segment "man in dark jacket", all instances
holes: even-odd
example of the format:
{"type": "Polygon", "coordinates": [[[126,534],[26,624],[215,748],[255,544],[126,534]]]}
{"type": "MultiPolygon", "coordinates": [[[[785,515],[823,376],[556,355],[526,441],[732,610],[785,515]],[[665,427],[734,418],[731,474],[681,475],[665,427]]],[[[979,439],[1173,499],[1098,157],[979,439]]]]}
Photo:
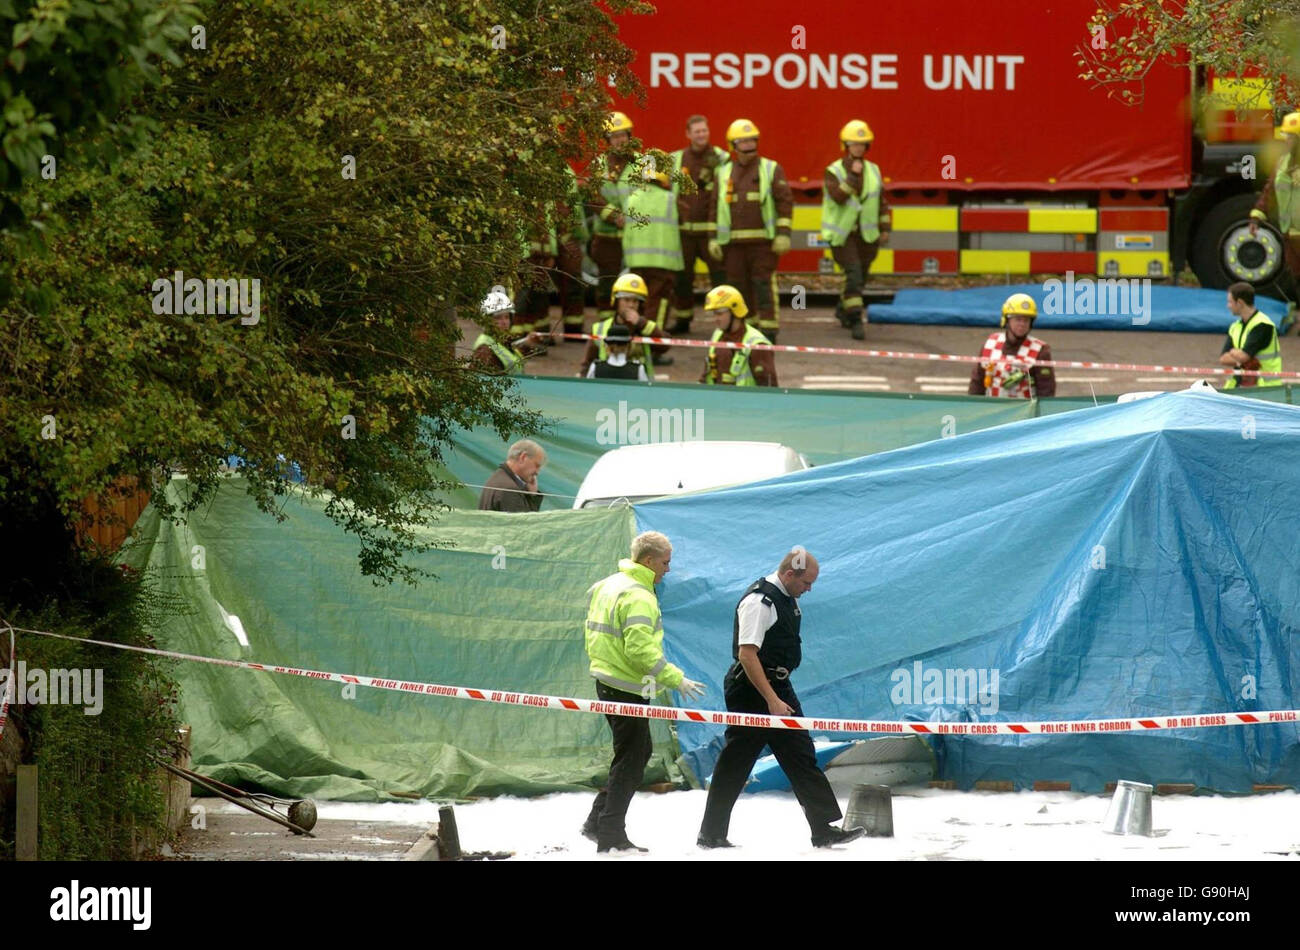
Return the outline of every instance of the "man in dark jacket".
{"type": "MultiPolygon", "coordinates": [[[[789,678],[801,660],[801,614],[796,600],[811,589],[819,574],[818,561],[800,546],[786,554],[776,571],[752,584],[738,603],[733,626],[733,655],[737,661],[723,679],[726,705],[730,712],[802,717],[803,711],[789,678]]],[[[697,845],[707,849],[732,847],[726,837],[732,809],[760,753],[768,745],[790,781],[810,827],[813,846],[824,847],[855,840],[865,833],[860,827],[846,831],[829,824],[842,816],[836,797],[816,760],[814,745],[807,731],[730,725],[710,785],[697,845]]]]}
{"type": "Polygon", "coordinates": [[[608,353],[607,359],[592,362],[586,373],[586,378],[606,378],[648,381],[647,373],[643,363],[628,358],[633,334],[631,330],[625,323],[614,323],[609,327],[604,340],[608,353]]]}
{"type": "Polygon", "coordinates": [[[488,478],[479,500],[479,509],[513,513],[538,511],[543,497],[538,488],[537,474],[547,461],[546,453],[535,441],[524,439],[515,443],[509,448],[506,461],[488,478]]]}

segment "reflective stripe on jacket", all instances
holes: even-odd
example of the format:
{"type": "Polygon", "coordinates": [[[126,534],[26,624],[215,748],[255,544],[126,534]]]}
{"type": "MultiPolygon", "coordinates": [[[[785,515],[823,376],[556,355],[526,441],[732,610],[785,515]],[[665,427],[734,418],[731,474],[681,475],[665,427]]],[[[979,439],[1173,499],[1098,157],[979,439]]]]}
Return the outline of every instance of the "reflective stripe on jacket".
{"type": "Polygon", "coordinates": [[[1300,196],[1300,188],[1293,182],[1290,164],[1291,155],[1287,153],[1279,162],[1274,179],[1274,188],[1280,229],[1284,235],[1289,234],[1294,226],[1300,230],[1300,208],[1295,208],[1294,203],[1300,196]]]}
{"type": "Polygon", "coordinates": [[[610,177],[606,156],[600,156],[593,167],[593,176],[600,179],[599,192],[605,203],[594,220],[594,234],[606,236],[621,237],[622,229],[612,219],[620,213],[631,190],[630,173],[636,161],[628,161],[617,175],[610,177]]]}
{"type": "Polygon", "coordinates": [[[674,689],[682,684],[683,670],[665,660],[662,647],[663,627],[659,605],[653,590],[654,574],[650,568],[626,558],[619,561],[619,572],[603,579],[589,588],[590,600],[585,626],[585,642],[591,676],[611,687],[648,697],[657,691],[654,687],[674,689]]]}
{"type": "Polygon", "coordinates": [[[523,358],[518,352],[504,345],[489,335],[481,333],[475,341],[473,349],[477,350],[481,346],[488,346],[501,363],[505,372],[509,374],[520,374],[522,370],[523,358]]]}
{"type": "MultiPolygon", "coordinates": [[[[1244,327],[1239,319],[1229,327],[1228,334],[1233,348],[1240,349],[1249,337],[1251,331],[1261,324],[1267,324],[1271,329],[1270,342],[1266,348],[1255,355],[1260,364],[1260,376],[1255,377],[1258,381],[1256,385],[1261,387],[1282,385],[1283,380],[1277,376],[1270,376],[1262,374],[1283,372],[1279,340],[1275,324],[1261,311],[1257,311],[1244,327]]],[[[1234,376],[1225,383],[1225,389],[1236,388],[1241,385],[1234,376]]]]}
{"type": "Polygon", "coordinates": [[[764,228],[760,230],[744,230],[732,231],[730,205],[728,198],[732,196],[732,176],[733,163],[729,162],[719,167],[717,187],[717,240],[719,244],[726,244],[734,238],[738,240],[761,238],[773,239],[776,235],[777,221],[772,186],[777,164],[774,160],[759,156],[759,200],[764,228]]]}
{"type": "MultiPolygon", "coordinates": [[[[725,150],[715,146],[709,146],[716,165],[712,169],[708,169],[708,182],[702,185],[697,182],[697,187],[704,193],[703,197],[710,201],[714,199],[718,171],[726,165],[730,156],[725,150]]],[[[710,234],[716,231],[716,223],[706,218],[702,220],[687,220],[683,218],[681,210],[682,206],[679,184],[674,175],[672,187],[674,196],[679,200],[679,228],[683,231],[698,231],[710,234]]],[[[682,171],[686,149],[680,149],[672,153],[673,167],[674,174],[682,171]]],[[[708,202],[704,202],[704,212],[708,211],[708,202]]]]}
{"type": "MultiPolygon", "coordinates": [[[[592,335],[596,337],[597,351],[595,362],[603,361],[608,358],[609,353],[604,339],[615,318],[611,317],[593,324],[592,335]]],[[[655,321],[647,321],[640,330],[633,330],[633,336],[654,336],[657,326],[655,321]]],[[[648,368],[653,365],[651,347],[650,343],[639,344],[642,349],[642,357],[639,361],[648,368]]],[[[638,344],[633,343],[629,348],[629,359],[635,359],[635,354],[638,344]]]]}
{"type": "MultiPolygon", "coordinates": [[[[715,347],[710,346],[708,350],[708,370],[705,381],[708,384],[722,384],[740,386],[758,386],[750,362],[750,347],[757,344],[766,344],[770,342],[766,336],[752,326],[746,325],[745,334],[741,341],[745,348],[730,350],[732,356],[727,370],[720,370],[717,363],[718,358],[715,347]]],[[[715,329],[710,342],[716,342],[722,338],[724,332],[720,329],[715,329]]]]}
{"type": "MultiPolygon", "coordinates": [[[[869,243],[878,242],[881,233],[879,226],[882,179],[878,166],[864,159],[862,190],[852,195],[842,204],[835,202],[824,186],[821,219],[821,239],[834,247],[844,246],[855,223],[859,228],[863,240],[869,243]]],[[[841,184],[847,184],[848,173],[842,158],[827,167],[827,172],[834,175],[841,184]]]]}
{"type": "Polygon", "coordinates": [[[683,267],[676,199],[672,190],[652,184],[647,184],[632,191],[624,205],[626,217],[622,240],[625,266],[634,271],[640,268],[657,268],[679,272],[683,267]],[[639,216],[646,219],[644,225],[635,219],[639,216]]]}

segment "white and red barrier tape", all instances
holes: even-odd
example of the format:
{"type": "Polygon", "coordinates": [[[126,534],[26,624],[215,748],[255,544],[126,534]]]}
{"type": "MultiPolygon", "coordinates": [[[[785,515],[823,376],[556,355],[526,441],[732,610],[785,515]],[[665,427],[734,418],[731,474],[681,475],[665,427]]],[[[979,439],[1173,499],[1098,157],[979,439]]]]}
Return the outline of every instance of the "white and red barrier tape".
{"type": "Polygon", "coordinates": [[[7,720],[9,702],[14,689],[15,665],[15,645],[14,628],[10,625],[8,629],[10,642],[9,647],[10,663],[8,673],[4,687],[0,692],[0,738],[3,734],[7,720]]]}
{"type": "MultiPolygon", "coordinates": [[[[910,352],[840,347],[819,347],[776,344],[761,345],[755,344],[749,349],[796,353],[857,356],[866,358],[918,360],[966,363],[997,362],[1015,365],[1078,369],[1100,369],[1116,371],[1149,372],[1183,375],[1214,376],[1263,376],[1262,371],[1218,367],[1212,368],[1105,362],[1056,360],[1026,362],[1007,357],[994,361],[987,361],[978,356],[910,352]]],[[[632,341],[683,347],[745,349],[744,343],[716,342],[657,336],[644,337],[636,336],[632,341]]],[[[597,340],[593,334],[565,333],[564,338],[579,340],[597,340]]],[[[1300,372],[1284,371],[1268,375],[1289,379],[1300,379],[1300,372]]]]}
{"type": "Polygon", "coordinates": [[[777,716],[649,705],[616,703],[546,695],[465,687],[309,670],[201,656],[75,637],[49,632],[15,627],[18,631],[166,657],[261,672],[274,673],[413,694],[430,695],[508,705],[705,724],[773,728],[825,732],[944,735],[1088,734],[1300,722],[1300,710],[1279,710],[1244,713],[1232,712],[1151,717],[1039,722],[926,722],[777,716]]]}

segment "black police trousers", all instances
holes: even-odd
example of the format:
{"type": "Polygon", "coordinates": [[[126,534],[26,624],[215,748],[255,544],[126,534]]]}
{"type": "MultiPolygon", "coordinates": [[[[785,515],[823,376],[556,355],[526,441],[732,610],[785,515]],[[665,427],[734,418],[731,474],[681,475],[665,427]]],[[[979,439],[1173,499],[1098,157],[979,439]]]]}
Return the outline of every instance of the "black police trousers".
{"type": "MultiPolygon", "coordinates": [[[[725,745],[718,760],[710,785],[700,835],[726,838],[731,811],[764,747],[770,746],[780,766],[790,781],[814,837],[824,834],[828,825],[842,817],[836,797],[816,761],[813,740],[806,731],[732,726],[725,731],[725,745]]],[[[768,714],[767,703],[750,682],[743,669],[736,663],[727,675],[724,685],[727,710],[734,712],[768,714]]],[[[796,717],[803,715],[797,695],[788,680],[770,680],[778,697],[794,709],[796,717]]]]}
{"type": "MultiPolygon", "coordinates": [[[[599,842],[617,843],[625,838],[625,816],[634,793],[641,785],[645,769],[652,752],[652,744],[649,719],[606,715],[613,737],[614,754],[610,768],[607,786],[598,793],[586,822],[587,826],[596,828],[599,842]]],[[[596,686],[597,695],[603,701],[630,704],[648,704],[648,700],[640,695],[619,690],[597,681],[596,686]]]]}

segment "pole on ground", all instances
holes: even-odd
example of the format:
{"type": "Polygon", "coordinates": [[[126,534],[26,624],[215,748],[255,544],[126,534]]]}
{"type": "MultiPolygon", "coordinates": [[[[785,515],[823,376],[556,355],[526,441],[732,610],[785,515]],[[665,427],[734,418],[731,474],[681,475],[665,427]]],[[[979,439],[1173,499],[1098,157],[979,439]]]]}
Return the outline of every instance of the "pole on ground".
{"type": "Polygon", "coordinates": [[[439,826],[438,839],[440,860],[458,860],[462,854],[453,806],[440,806],[439,813],[439,826]]]}

